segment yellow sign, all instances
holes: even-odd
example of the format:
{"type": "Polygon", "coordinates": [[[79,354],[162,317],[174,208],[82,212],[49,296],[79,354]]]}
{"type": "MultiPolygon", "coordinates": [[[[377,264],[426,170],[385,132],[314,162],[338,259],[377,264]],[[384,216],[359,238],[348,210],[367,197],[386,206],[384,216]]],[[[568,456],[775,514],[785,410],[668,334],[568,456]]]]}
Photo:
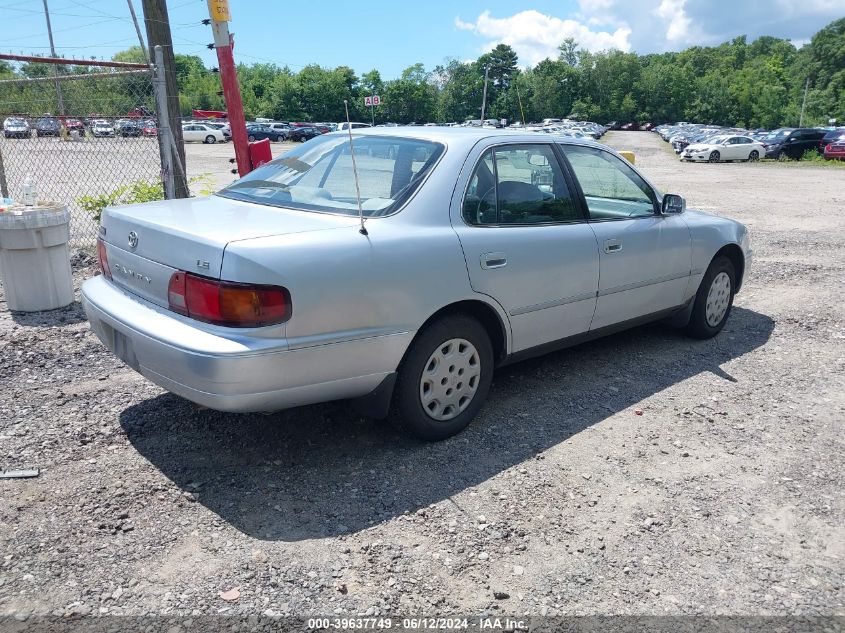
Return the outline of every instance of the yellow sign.
{"type": "Polygon", "coordinates": [[[228,2],[228,0],[207,0],[208,3],[209,13],[212,20],[218,22],[226,22],[231,20],[228,2]]]}

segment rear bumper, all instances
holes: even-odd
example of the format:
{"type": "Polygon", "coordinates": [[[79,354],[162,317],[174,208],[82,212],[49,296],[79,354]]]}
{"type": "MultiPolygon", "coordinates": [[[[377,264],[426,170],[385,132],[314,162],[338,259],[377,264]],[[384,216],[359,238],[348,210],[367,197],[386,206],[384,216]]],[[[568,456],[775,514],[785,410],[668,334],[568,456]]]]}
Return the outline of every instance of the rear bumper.
{"type": "Polygon", "coordinates": [[[92,329],[104,345],[128,365],[156,384],[191,401],[217,410],[239,412],[276,410],[320,402],[366,396],[395,370],[413,336],[413,332],[368,337],[291,349],[288,340],[252,336],[226,328],[205,327],[129,294],[100,276],[86,282],[82,289],[82,301],[92,329]]]}

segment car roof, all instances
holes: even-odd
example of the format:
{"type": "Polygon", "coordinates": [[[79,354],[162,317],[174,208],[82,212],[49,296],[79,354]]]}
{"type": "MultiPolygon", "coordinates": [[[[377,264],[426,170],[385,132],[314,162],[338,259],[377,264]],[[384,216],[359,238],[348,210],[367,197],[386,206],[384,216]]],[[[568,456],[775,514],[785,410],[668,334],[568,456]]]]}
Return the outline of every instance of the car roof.
{"type": "MultiPolygon", "coordinates": [[[[605,147],[587,138],[562,137],[526,131],[492,128],[404,126],[399,127],[369,128],[357,128],[352,131],[353,136],[374,136],[394,138],[405,138],[444,143],[450,146],[467,150],[478,142],[489,138],[514,140],[528,142],[535,142],[541,139],[550,140],[562,144],[581,145],[605,147]]],[[[347,131],[330,133],[325,136],[333,136],[348,135],[347,131]]]]}

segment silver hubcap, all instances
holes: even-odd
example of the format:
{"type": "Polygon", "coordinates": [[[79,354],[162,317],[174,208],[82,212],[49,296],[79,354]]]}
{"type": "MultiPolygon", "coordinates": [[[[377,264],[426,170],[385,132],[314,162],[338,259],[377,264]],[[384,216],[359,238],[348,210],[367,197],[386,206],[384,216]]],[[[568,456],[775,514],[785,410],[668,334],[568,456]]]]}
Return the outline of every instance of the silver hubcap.
{"type": "Polygon", "coordinates": [[[431,355],[423,368],[419,392],[422,405],[427,414],[435,420],[447,421],[455,417],[465,410],[473,400],[479,384],[481,370],[480,357],[474,345],[465,339],[457,338],[443,342],[431,355]]]}
{"type": "Polygon", "coordinates": [[[721,272],[714,278],[707,296],[706,309],[706,319],[709,326],[714,327],[718,325],[723,319],[728,308],[731,296],[731,283],[729,275],[725,272],[721,272]]]}

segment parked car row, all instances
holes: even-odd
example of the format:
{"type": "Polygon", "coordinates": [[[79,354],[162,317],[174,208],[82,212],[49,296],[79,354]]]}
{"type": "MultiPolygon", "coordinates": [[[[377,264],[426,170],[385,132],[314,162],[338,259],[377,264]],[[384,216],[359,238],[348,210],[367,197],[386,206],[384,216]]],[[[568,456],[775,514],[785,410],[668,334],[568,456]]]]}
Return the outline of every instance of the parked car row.
{"type": "Polygon", "coordinates": [[[681,122],[674,125],[665,124],[653,128],[665,141],[669,142],[682,161],[700,162],[753,161],[763,158],[782,160],[802,158],[809,150],[830,159],[841,159],[845,142],[845,128],[791,128],[787,127],[770,130],[759,129],[753,130],[681,122]]]}
{"type": "Polygon", "coordinates": [[[154,119],[123,118],[113,119],[95,117],[81,118],[56,117],[51,115],[44,115],[31,121],[22,116],[10,116],[5,119],[3,125],[4,137],[9,138],[31,138],[34,132],[36,138],[47,137],[60,137],[64,131],[68,133],[76,133],[81,136],[90,135],[97,138],[108,137],[130,137],[157,136],[157,127],[154,119]]]}

